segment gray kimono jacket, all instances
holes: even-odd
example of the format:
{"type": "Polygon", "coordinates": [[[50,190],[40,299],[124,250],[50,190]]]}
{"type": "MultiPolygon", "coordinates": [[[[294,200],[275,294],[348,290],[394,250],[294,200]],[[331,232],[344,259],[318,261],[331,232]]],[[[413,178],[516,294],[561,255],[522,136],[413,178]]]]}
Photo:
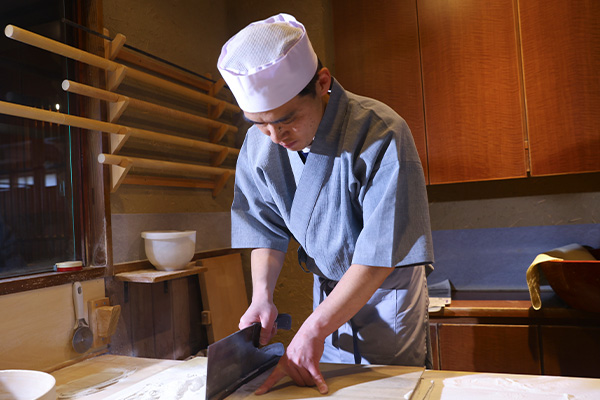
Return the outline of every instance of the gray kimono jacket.
{"type": "Polygon", "coordinates": [[[300,244],[299,261],[315,274],[314,299],[315,307],[325,298],[351,264],[396,268],[366,306],[342,328],[328,338],[322,361],[335,362],[424,365],[427,346],[425,339],[428,333],[426,280],[423,265],[433,261],[428,205],[422,168],[409,128],[403,119],[383,103],[347,92],[334,80],[328,104],[304,165],[298,154],[275,144],[254,126],[249,129],[237,162],[234,199],[232,207],[232,248],[269,248],[286,252],[292,235],[300,244]]]}

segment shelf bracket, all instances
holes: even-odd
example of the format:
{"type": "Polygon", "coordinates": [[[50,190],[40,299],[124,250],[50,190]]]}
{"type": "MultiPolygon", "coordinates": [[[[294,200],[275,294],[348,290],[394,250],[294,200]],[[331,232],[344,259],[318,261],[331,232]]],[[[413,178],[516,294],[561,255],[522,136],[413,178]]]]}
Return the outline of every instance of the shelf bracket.
{"type": "Polygon", "coordinates": [[[221,127],[211,129],[210,134],[210,142],[213,143],[218,143],[224,136],[227,132],[229,128],[225,125],[219,126],[221,127]]]}
{"type": "Polygon", "coordinates": [[[127,72],[127,68],[123,65],[119,65],[115,71],[107,71],[108,79],[107,86],[109,91],[114,91],[121,83],[125,77],[127,72]]]}
{"type": "Polygon", "coordinates": [[[210,110],[209,115],[210,119],[217,120],[221,116],[224,111],[226,107],[226,103],[222,101],[218,105],[214,106],[209,106],[210,110]]]}
{"type": "Polygon", "coordinates": [[[105,57],[111,60],[114,60],[124,45],[127,37],[122,34],[118,33],[113,40],[105,39],[105,57]]]}
{"type": "Polygon", "coordinates": [[[126,177],[127,174],[133,166],[133,163],[126,159],[125,159],[118,165],[111,165],[111,193],[114,193],[119,187],[126,177]]]}
{"type": "Polygon", "coordinates": [[[228,149],[224,149],[219,152],[214,154],[211,158],[211,166],[217,167],[221,165],[228,155],[229,154],[229,150],[228,149]]]}
{"type": "Polygon", "coordinates": [[[109,105],[109,120],[111,123],[115,123],[121,116],[129,104],[129,100],[127,97],[127,100],[123,100],[115,102],[111,102],[109,105]]]}
{"type": "Polygon", "coordinates": [[[224,172],[224,173],[215,179],[215,186],[213,189],[212,193],[213,197],[215,197],[221,192],[225,185],[231,174],[230,172],[224,172]]]}
{"type": "Polygon", "coordinates": [[[221,78],[218,80],[213,84],[212,83],[211,87],[208,93],[215,98],[225,85],[225,82],[223,78],[221,78]]]}
{"type": "Polygon", "coordinates": [[[117,153],[123,146],[131,134],[131,130],[127,127],[123,127],[116,133],[110,133],[110,140],[109,138],[110,144],[111,154],[117,153]]]}

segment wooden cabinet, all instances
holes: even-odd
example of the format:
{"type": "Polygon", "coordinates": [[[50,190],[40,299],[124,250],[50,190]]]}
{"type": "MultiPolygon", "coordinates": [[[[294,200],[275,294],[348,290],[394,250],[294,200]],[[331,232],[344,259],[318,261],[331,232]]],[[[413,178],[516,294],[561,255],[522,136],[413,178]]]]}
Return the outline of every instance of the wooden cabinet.
{"type": "Polygon", "coordinates": [[[176,279],[154,283],[138,283],[124,282],[113,279],[107,286],[112,304],[121,304],[121,316],[116,333],[111,339],[110,349],[112,354],[140,357],[167,359],[184,359],[208,346],[206,330],[201,321],[202,305],[198,277],[195,275],[176,279]]]}
{"type": "Polygon", "coordinates": [[[470,371],[508,373],[541,374],[541,369],[538,330],[536,326],[526,325],[461,324],[442,323],[438,325],[439,339],[439,359],[440,369],[456,371],[470,371]]]}
{"type": "Polygon", "coordinates": [[[600,59],[600,2],[592,0],[560,1],[527,0],[518,2],[519,6],[524,84],[527,102],[527,120],[531,161],[531,174],[536,176],[555,174],[600,171],[600,59]]]}
{"type": "Polygon", "coordinates": [[[375,8],[372,3],[357,0],[333,0],[335,55],[336,60],[335,77],[346,90],[379,100],[391,107],[406,120],[410,128],[427,178],[428,169],[421,78],[416,2],[412,1],[393,1],[379,2],[375,8]],[[400,23],[389,23],[396,20],[400,23]]]}
{"type": "Polygon", "coordinates": [[[418,0],[419,28],[423,77],[423,91],[426,120],[430,184],[487,180],[522,177],[526,177],[526,156],[524,143],[525,139],[520,87],[517,38],[515,30],[517,17],[512,7],[513,0],[486,2],[474,0],[458,1],[436,0],[418,0]]]}
{"type": "Polygon", "coordinates": [[[461,371],[534,374],[600,378],[600,340],[600,315],[566,308],[548,308],[534,311],[528,301],[464,301],[455,301],[440,312],[431,314],[430,322],[435,369],[461,371]]]}
{"type": "Polygon", "coordinates": [[[600,360],[600,327],[568,326],[541,326],[541,341],[543,353],[543,363],[544,373],[548,375],[554,375],[584,377],[592,377],[596,378],[600,377],[600,365],[597,360],[600,360]]]}
{"type": "Polygon", "coordinates": [[[591,1],[558,2],[501,0],[490,2],[471,0],[404,0],[374,7],[364,2],[333,0],[333,8],[336,55],[335,75],[348,90],[374,97],[387,103],[407,119],[412,129],[431,184],[502,179],[544,175],[600,171],[600,80],[597,72],[600,68],[600,3],[591,1]]]}

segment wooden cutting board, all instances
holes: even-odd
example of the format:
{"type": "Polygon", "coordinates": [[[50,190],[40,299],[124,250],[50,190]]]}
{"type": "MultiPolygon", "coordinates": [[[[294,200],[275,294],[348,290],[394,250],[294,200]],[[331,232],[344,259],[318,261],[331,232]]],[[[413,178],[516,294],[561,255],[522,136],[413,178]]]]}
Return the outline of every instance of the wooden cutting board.
{"type": "Polygon", "coordinates": [[[209,343],[213,343],[237,331],[240,318],[248,307],[248,301],[240,253],[204,259],[196,263],[202,267],[204,271],[199,274],[199,278],[203,307],[203,321],[207,326],[207,334],[209,343]]]}

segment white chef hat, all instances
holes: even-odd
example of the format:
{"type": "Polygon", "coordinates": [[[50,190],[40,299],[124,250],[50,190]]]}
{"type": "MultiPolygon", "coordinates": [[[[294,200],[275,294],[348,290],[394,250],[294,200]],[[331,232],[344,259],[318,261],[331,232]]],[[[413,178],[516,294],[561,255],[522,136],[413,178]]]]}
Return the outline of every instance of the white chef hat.
{"type": "Polygon", "coordinates": [[[296,96],[311,80],[316,73],[318,60],[310,42],[304,26],[289,14],[278,14],[267,19],[252,23],[235,35],[223,46],[217,65],[221,74],[234,95],[241,109],[248,112],[262,112],[274,109],[284,104],[296,96]]]}

